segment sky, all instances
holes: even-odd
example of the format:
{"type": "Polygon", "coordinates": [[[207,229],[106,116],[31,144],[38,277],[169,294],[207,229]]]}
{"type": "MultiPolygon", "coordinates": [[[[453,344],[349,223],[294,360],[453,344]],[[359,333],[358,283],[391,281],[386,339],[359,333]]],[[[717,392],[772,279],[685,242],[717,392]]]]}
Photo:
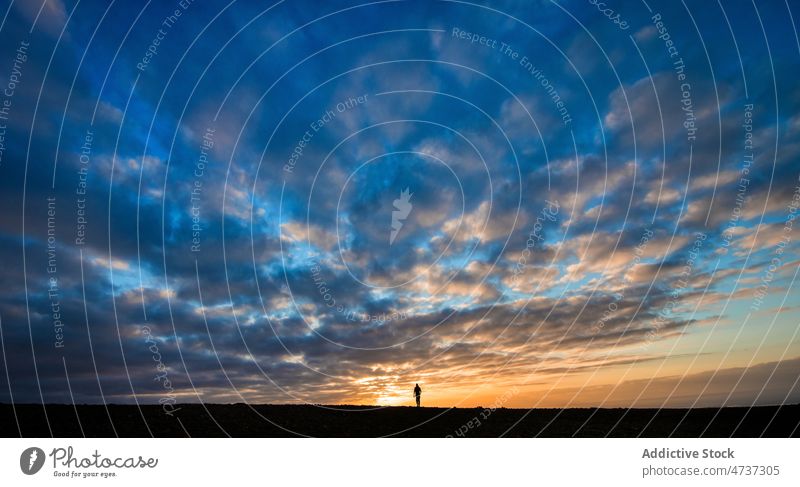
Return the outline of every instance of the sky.
{"type": "Polygon", "coordinates": [[[423,388],[423,404],[450,407],[680,407],[800,403],[800,366],[797,211],[800,204],[800,47],[792,2],[438,1],[119,2],[31,0],[0,5],[0,349],[0,402],[165,404],[184,402],[412,405],[415,382],[423,388]]]}

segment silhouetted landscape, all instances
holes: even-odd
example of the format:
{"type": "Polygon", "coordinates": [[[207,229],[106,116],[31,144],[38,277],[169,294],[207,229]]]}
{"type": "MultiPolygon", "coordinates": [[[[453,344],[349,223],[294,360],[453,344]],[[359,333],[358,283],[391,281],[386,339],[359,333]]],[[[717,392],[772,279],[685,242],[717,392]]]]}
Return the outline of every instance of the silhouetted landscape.
{"type": "Polygon", "coordinates": [[[46,409],[40,405],[20,405],[0,404],[0,432],[2,436],[47,437],[187,437],[278,437],[301,436],[326,437],[365,437],[388,436],[413,437],[536,437],[731,437],[797,437],[800,420],[800,405],[685,409],[512,409],[346,406],[211,404],[179,404],[172,415],[166,414],[161,406],[104,405],[47,405],[46,409]]]}

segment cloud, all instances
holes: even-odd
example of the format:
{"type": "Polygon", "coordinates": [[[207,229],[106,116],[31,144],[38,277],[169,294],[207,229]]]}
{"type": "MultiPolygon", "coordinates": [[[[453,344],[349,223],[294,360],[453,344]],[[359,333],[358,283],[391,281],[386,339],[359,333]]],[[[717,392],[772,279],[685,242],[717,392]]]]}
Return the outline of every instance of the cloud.
{"type": "Polygon", "coordinates": [[[66,23],[67,19],[66,8],[61,0],[45,0],[35,1],[18,1],[13,3],[16,10],[27,20],[32,24],[35,22],[38,27],[52,36],[56,37],[60,34],[66,23]]]}
{"type": "MultiPolygon", "coordinates": [[[[730,48],[701,51],[680,25],[673,32],[690,75],[698,139],[687,141],[676,73],[652,27],[635,32],[646,67],[632,43],[608,29],[591,27],[611,56],[611,67],[589,39],[559,15],[535,24],[542,36],[508,17],[468,4],[369,5],[324,18],[281,40],[320,7],[302,2],[275,6],[268,17],[255,17],[247,4],[229,8],[198,37],[215,13],[192,7],[180,28],[171,29],[146,73],[135,68],[169,6],[155,6],[132,30],[101,27],[89,44],[96,20],[82,7],[52,62],[45,41],[31,51],[12,101],[0,168],[0,281],[5,373],[0,372],[0,401],[71,401],[64,373],[65,361],[76,401],[157,402],[165,390],[154,377],[153,342],[178,396],[188,401],[359,402],[401,401],[407,384],[423,379],[441,392],[442,404],[478,404],[469,392],[488,384],[549,385],[566,378],[547,401],[587,405],[611,389],[625,366],[644,377],[665,360],[673,371],[689,357],[698,357],[683,382],[659,376],[652,386],[633,379],[621,383],[615,404],[656,404],[668,388],[678,386],[677,405],[694,397],[711,405],[728,389],[736,403],[755,399],[753,385],[764,378],[765,364],[736,370],[752,356],[780,365],[758,402],[779,401],[792,374],[776,352],[794,341],[793,260],[785,258],[773,281],[764,309],[779,309],[776,300],[789,296],[770,334],[761,321],[752,325],[768,351],[756,353],[745,339],[732,344],[737,363],[724,361],[719,351],[701,355],[697,345],[739,326],[778,246],[790,235],[783,256],[796,254],[800,240],[785,230],[798,184],[798,94],[788,53],[775,49],[777,99],[770,79],[758,75],[767,54],[759,44],[741,46],[745,67],[730,48]],[[753,103],[754,160],[743,197],[738,193],[743,171],[743,105],[753,103]],[[492,35],[519,54],[471,45],[449,35],[455,25],[492,35]],[[522,54],[533,60],[569,109],[573,121],[565,125],[545,84],[519,62],[522,54]],[[390,245],[394,200],[408,187],[413,207],[390,245]],[[54,348],[54,299],[65,327],[65,348],[54,348]],[[708,236],[686,275],[682,274],[698,231],[708,236]],[[204,135],[212,127],[213,142],[198,173],[204,135]],[[81,160],[87,129],[95,134],[85,165],[81,160]],[[339,111],[339,103],[366,94],[366,101],[339,111]],[[542,210],[558,201],[558,214],[542,222],[542,210]],[[303,150],[291,172],[283,169],[298,147],[303,150]],[[713,381],[707,371],[717,360],[722,366],[713,381]],[[749,98],[744,96],[742,69],[747,73],[749,98]],[[704,378],[714,386],[701,394],[704,378]],[[740,372],[742,388],[730,383],[740,372]],[[263,52],[264,40],[278,44],[263,52]]],[[[33,19],[49,39],[65,26],[66,10],[62,2],[14,2],[14,16],[0,33],[3,58],[10,60],[33,19]]],[[[135,19],[136,6],[113,4],[108,18],[135,19]]],[[[727,35],[728,26],[712,19],[702,27],[709,37],[727,35]]],[[[788,45],[784,29],[774,28],[769,45],[788,45]]],[[[630,25],[650,25],[648,17],[631,12],[630,25]]]]}

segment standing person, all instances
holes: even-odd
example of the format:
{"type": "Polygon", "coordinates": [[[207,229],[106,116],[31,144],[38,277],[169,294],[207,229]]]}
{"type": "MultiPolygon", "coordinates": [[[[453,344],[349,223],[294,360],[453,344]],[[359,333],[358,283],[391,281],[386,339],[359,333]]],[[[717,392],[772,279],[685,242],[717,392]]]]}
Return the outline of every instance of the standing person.
{"type": "Polygon", "coordinates": [[[420,408],[421,391],[422,391],[419,385],[417,384],[416,384],[413,392],[416,400],[416,406],[420,408]]]}

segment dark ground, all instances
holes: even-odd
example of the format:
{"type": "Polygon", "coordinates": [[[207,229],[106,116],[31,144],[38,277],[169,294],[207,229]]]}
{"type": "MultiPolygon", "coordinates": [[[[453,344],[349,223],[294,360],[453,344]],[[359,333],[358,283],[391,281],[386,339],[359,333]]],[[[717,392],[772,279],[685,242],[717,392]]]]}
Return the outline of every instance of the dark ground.
{"type": "Polygon", "coordinates": [[[98,405],[49,405],[44,408],[40,405],[18,405],[0,404],[0,436],[51,437],[48,421],[54,437],[150,437],[212,437],[229,435],[235,437],[277,437],[301,435],[323,437],[370,437],[379,436],[442,437],[446,436],[495,437],[502,435],[516,437],[601,437],[605,436],[620,437],[730,437],[777,437],[800,436],[800,405],[743,408],[661,409],[497,409],[463,408],[451,409],[437,408],[340,406],[212,404],[175,405],[178,410],[170,417],[160,406],[98,405]]]}

